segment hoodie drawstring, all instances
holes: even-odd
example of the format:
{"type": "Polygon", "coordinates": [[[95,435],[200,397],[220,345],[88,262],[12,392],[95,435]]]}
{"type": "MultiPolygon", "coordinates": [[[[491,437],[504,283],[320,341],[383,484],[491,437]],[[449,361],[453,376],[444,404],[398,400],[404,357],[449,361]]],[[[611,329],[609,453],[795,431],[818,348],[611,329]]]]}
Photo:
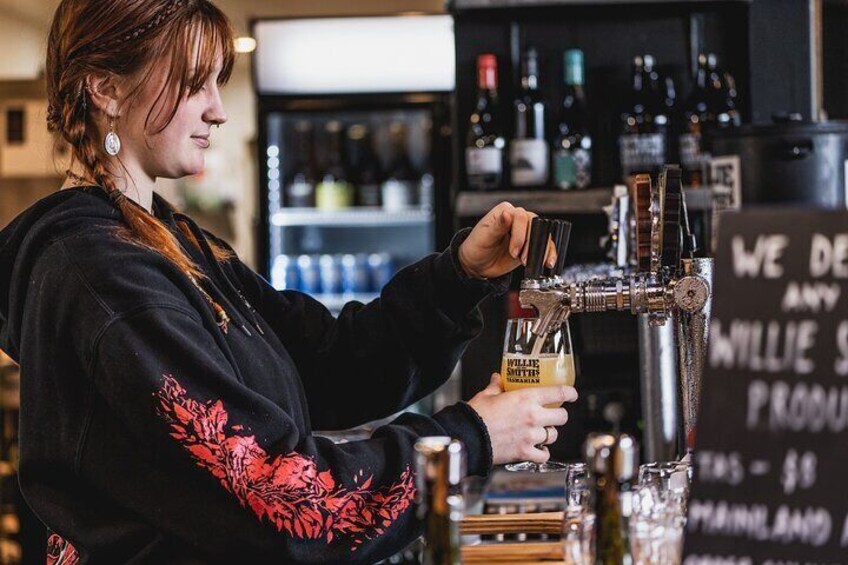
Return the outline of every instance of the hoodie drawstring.
{"type": "Polygon", "coordinates": [[[256,329],[262,336],[265,333],[258,319],[258,314],[254,308],[241,291],[232,282],[230,278],[221,267],[212,250],[205,235],[196,223],[187,216],[175,212],[174,217],[175,221],[183,221],[187,226],[201,247],[201,251],[208,262],[228,289],[238,297],[247,309],[248,316],[256,329]]]}

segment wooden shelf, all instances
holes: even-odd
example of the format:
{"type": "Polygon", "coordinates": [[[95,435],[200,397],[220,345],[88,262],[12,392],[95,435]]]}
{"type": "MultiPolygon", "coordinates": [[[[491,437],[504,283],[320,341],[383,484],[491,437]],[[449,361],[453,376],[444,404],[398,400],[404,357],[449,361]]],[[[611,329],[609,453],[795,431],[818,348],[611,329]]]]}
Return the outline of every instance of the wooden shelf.
{"type": "MultiPolygon", "coordinates": [[[[604,208],[612,203],[613,187],[601,187],[576,191],[545,190],[525,191],[460,192],[456,199],[456,215],[460,217],[480,217],[501,202],[506,201],[540,214],[572,215],[581,214],[604,214],[604,208]]],[[[687,207],[689,211],[711,210],[712,206],[712,191],[709,187],[685,189],[687,207]]]]}

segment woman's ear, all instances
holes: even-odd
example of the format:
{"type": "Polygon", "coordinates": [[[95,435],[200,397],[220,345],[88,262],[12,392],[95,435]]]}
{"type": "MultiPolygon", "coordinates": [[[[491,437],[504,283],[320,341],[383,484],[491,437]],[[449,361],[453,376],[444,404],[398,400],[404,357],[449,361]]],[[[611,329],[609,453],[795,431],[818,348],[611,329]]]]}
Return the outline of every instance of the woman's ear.
{"type": "Polygon", "coordinates": [[[86,79],[86,89],[89,97],[94,107],[108,117],[117,117],[119,105],[119,87],[115,75],[89,75],[86,79]]]}

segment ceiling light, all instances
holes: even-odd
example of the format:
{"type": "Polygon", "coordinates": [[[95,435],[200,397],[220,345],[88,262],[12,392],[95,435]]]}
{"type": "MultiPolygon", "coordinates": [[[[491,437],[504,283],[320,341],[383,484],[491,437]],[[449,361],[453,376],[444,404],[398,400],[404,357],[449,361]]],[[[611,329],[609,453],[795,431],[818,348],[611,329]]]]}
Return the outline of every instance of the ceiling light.
{"type": "Polygon", "coordinates": [[[238,53],[249,53],[255,50],[257,45],[256,40],[252,37],[247,36],[243,36],[235,39],[235,51],[238,53]]]}

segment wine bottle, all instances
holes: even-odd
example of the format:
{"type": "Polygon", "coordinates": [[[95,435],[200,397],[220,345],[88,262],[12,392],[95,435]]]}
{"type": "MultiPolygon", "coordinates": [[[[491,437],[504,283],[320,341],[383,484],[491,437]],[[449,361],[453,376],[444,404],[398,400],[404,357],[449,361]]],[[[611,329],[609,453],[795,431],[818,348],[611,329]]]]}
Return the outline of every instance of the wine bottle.
{"type": "Polygon", "coordinates": [[[634,561],[630,544],[629,523],[632,506],[632,486],[637,474],[638,464],[638,446],[633,438],[625,434],[617,435],[594,433],[589,435],[584,445],[584,456],[589,469],[594,478],[594,565],[632,565],[634,561]]]}
{"type": "Polygon", "coordinates": [[[741,126],[741,116],[738,109],[736,84],[732,75],[718,67],[718,61],[715,54],[709,54],[707,58],[707,64],[709,72],[708,82],[714,102],[714,109],[716,117],[716,126],[721,128],[741,126]]]}
{"type": "Polygon", "coordinates": [[[301,207],[315,207],[315,183],[316,171],[313,147],[313,127],[309,121],[300,121],[295,124],[295,160],[291,172],[288,176],[285,189],[285,205],[292,208],[301,207]]]}
{"type": "Polygon", "coordinates": [[[466,140],[466,149],[465,153],[467,182],[469,188],[477,190],[493,190],[501,187],[503,178],[503,152],[505,145],[505,139],[501,130],[498,112],[498,80],[497,59],[495,54],[480,54],[477,59],[477,79],[478,91],[476,108],[470,116],[466,140]]]}
{"type": "Polygon", "coordinates": [[[647,55],[634,57],[630,98],[625,110],[622,114],[622,128],[619,140],[621,166],[624,177],[639,173],[658,174],[668,158],[668,149],[667,136],[670,123],[670,115],[674,102],[673,82],[662,79],[655,67],[653,55],[647,55]]]}
{"type": "Polygon", "coordinates": [[[379,161],[374,151],[372,134],[368,127],[362,124],[355,124],[348,129],[348,154],[351,165],[351,178],[355,186],[355,202],[357,206],[376,207],[381,206],[381,189],[382,173],[379,161]]]}
{"type": "Polygon", "coordinates": [[[679,137],[679,149],[684,185],[696,187],[704,185],[705,168],[707,164],[708,156],[704,151],[703,144],[704,138],[715,124],[715,116],[711,102],[707,83],[708,79],[707,56],[701,53],[698,58],[698,69],[695,79],[694,89],[685,102],[683,109],[682,131],[679,137]]]}
{"type": "Polygon", "coordinates": [[[461,561],[459,528],[464,510],[464,506],[460,488],[461,482],[465,475],[465,457],[462,443],[448,437],[434,436],[420,438],[415,444],[416,458],[417,514],[424,524],[424,547],[421,561],[422,565],[459,565],[461,561]]]}
{"type": "Polygon", "coordinates": [[[353,206],[353,187],[349,180],[343,152],[343,141],[344,131],[341,122],[333,120],[326,124],[325,128],[328,138],[328,154],[327,163],[320,182],[316,188],[316,206],[321,209],[331,210],[347,208],[353,206]]]}
{"type": "Polygon", "coordinates": [[[515,127],[514,136],[510,143],[509,158],[512,186],[524,188],[536,187],[540,188],[547,184],[549,176],[549,149],[545,134],[546,104],[539,91],[539,63],[537,50],[531,47],[523,54],[521,68],[521,92],[515,103],[515,127]]]}
{"type": "Polygon", "coordinates": [[[392,149],[392,158],[388,167],[386,177],[381,187],[382,205],[385,210],[394,211],[408,209],[416,205],[418,186],[420,175],[415,169],[411,162],[407,146],[407,126],[401,122],[393,122],[390,126],[390,134],[392,149]]]}
{"type": "Polygon", "coordinates": [[[573,49],[565,52],[563,57],[564,67],[565,91],[560,109],[561,115],[557,133],[553,146],[554,180],[557,187],[565,190],[586,188],[591,184],[592,153],[592,140],[588,125],[588,111],[584,89],[584,58],[582,50],[573,49]]]}

